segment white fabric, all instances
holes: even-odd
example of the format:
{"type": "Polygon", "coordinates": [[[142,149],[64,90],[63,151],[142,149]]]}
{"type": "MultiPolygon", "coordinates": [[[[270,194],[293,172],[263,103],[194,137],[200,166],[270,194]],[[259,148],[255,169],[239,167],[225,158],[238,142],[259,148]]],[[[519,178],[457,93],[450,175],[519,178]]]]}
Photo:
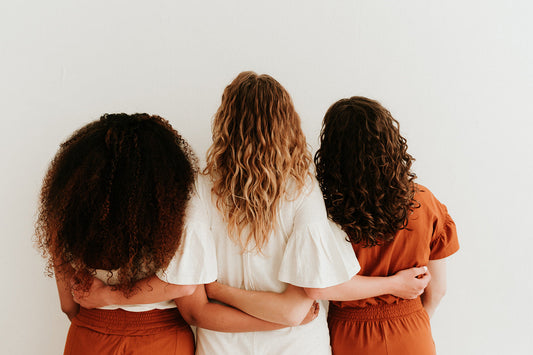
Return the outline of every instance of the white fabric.
{"type": "MultiPolygon", "coordinates": [[[[198,184],[200,199],[207,201],[211,200],[207,212],[216,246],[218,269],[218,282],[248,290],[283,292],[289,283],[304,287],[327,287],[347,281],[358,272],[359,267],[350,244],[345,239],[345,235],[333,232],[327,217],[323,200],[318,184],[314,178],[309,178],[304,190],[298,195],[282,200],[277,213],[277,227],[271,234],[261,253],[255,251],[241,252],[241,247],[228,236],[228,230],[222,213],[215,207],[215,197],[211,195],[211,184],[206,177],[200,177],[198,184]]],[[[230,333],[218,332],[197,328],[197,354],[307,354],[330,354],[329,335],[326,318],[327,302],[322,302],[320,312],[317,319],[307,325],[264,332],[230,333]]]]}
{"type": "MultiPolygon", "coordinates": [[[[212,237],[205,212],[206,208],[205,201],[200,200],[197,191],[197,186],[195,186],[195,191],[191,197],[187,207],[185,224],[181,242],[179,247],[176,253],[165,270],[159,270],[156,274],[158,278],[168,283],[180,285],[189,285],[210,283],[216,280],[217,274],[216,254],[212,237]]],[[[175,308],[177,304],[172,300],[162,302],[149,304],[125,305],[112,305],[100,308],[103,309],[123,309],[128,311],[139,312],[160,309],[175,308]]],[[[112,284],[116,282],[117,276],[117,271],[97,270],[96,277],[105,283],[112,284]]]]}

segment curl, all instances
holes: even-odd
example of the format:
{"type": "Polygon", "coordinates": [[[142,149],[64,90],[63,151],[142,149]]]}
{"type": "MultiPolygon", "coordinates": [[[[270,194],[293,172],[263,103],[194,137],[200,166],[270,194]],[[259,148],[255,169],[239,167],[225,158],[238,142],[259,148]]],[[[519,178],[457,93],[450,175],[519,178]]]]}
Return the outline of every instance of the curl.
{"type": "Polygon", "coordinates": [[[217,207],[223,212],[228,225],[229,235],[245,249],[261,249],[268,240],[268,236],[277,222],[277,213],[280,200],[286,194],[288,181],[292,179],[296,182],[298,191],[302,188],[309,173],[311,158],[300,124],[300,119],[286,90],[274,79],[267,75],[258,75],[252,72],[242,72],[224,91],[221,104],[215,116],[213,124],[213,142],[207,153],[207,165],[204,172],[210,176],[213,182],[213,190],[217,198],[217,207]],[[240,238],[245,228],[249,228],[245,238],[240,238]]]}
{"type": "Polygon", "coordinates": [[[134,283],[142,278],[153,275],[157,270],[166,268],[179,246],[187,202],[190,196],[197,171],[197,160],[187,143],[163,118],[144,114],[113,114],[106,115],[75,132],[61,147],[49,167],[42,186],[36,232],[37,246],[47,260],[47,273],[59,277],[75,277],[83,290],[88,290],[95,269],[117,270],[117,288],[127,293],[134,292],[134,283]]]}
{"type": "Polygon", "coordinates": [[[391,241],[397,231],[407,226],[409,215],[419,205],[413,199],[416,189],[413,181],[417,176],[410,170],[414,159],[407,151],[406,139],[400,135],[399,124],[386,109],[377,102],[363,97],[353,97],[340,100],[331,106],[325,115],[320,138],[320,148],[314,156],[318,181],[322,190],[329,217],[343,228],[352,243],[356,244],[361,243],[365,246],[372,246],[391,241]]]}

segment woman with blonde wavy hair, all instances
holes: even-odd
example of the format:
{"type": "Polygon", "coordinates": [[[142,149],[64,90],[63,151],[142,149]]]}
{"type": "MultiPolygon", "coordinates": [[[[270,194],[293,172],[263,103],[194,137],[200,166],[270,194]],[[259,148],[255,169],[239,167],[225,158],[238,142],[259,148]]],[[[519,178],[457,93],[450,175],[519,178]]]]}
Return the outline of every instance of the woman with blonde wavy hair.
{"type": "MultiPolygon", "coordinates": [[[[328,218],[320,189],[311,172],[312,159],[301,127],[300,120],[289,95],[280,83],[270,76],[243,71],[224,90],[221,104],[215,116],[212,130],[213,142],[207,153],[207,164],[203,176],[199,176],[196,186],[198,195],[205,209],[203,218],[195,223],[205,223],[201,229],[211,232],[217,255],[218,281],[196,289],[194,295],[176,300],[183,316],[190,324],[197,325],[197,354],[330,354],[330,349],[326,313],[327,305],[314,306],[314,299],[308,296],[309,291],[337,285],[350,280],[360,269],[344,233],[333,230],[328,218]],[[200,305],[208,304],[206,290],[209,297],[230,305],[254,317],[238,329],[234,316],[228,316],[222,320],[220,315],[194,311],[200,305]],[[304,325],[300,325],[312,309],[318,309],[317,318],[304,325]]],[[[395,293],[405,297],[416,297],[426,284],[410,275],[400,273],[398,277],[368,278],[372,284],[361,285],[363,297],[385,293],[395,293]]],[[[146,302],[157,300],[148,292],[142,292],[146,302]]]]}
{"type": "Polygon", "coordinates": [[[359,270],[348,245],[343,238],[337,238],[331,233],[319,187],[310,170],[312,160],[300,122],[289,94],[273,77],[244,71],[238,75],[224,91],[221,104],[213,121],[213,143],[208,151],[206,173],[202,182],[205,199],[213,201],[208,212],[216,244],[218,273],[218,283],[207,288],[211,296],[264,320],[289,326],[278,330],[262,332],[229,334],[198,328],[197,353],[204,354],[222,353],[243,354],[292,354],[304,352],[322,354],[329,353],[329,340],[324,306],[320,311],[316,320],[302,326],[294,327],[300,324],[315,300],[308,297],[303,287],[326,287],[347,281],[359,270]],[[266,305],[265,309],[255,309],[256,300],[266,305]]]}

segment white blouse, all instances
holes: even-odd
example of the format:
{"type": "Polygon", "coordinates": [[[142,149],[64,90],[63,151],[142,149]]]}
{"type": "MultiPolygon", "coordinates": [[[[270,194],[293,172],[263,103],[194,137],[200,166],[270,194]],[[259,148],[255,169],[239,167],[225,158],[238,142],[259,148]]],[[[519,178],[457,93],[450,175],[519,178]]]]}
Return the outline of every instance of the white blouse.
{"type": "MultiPolygon", "coordinates": [[[[197,185],[195,185],[194,191],[188,204],[186,212],[184,230],[180,244],[176,253],[165,270],[159,270],[156,274],[158,278],[168,283],[180,285],[189,285],[210,283],[217,279],[217,268],[215,248],[209,227],[209,222],[206,218],[206,209],[204,201],[200,200],[197,185]]],[[[99,309],[123,309],[129,311],[138,312],[147,311],[155,309],[164,309],[177,307],[173,299],[163,302],[148,304],[126,305],[110,305],[99,309]]],[[[112,272],[98,269],[96,272],[96,277],[105,283],[111,285],[117,282],[117,269],[112,272]]]]}
{"type": "MultiPolygon", "coordinates": [[[[328,220],[321,192],[317,182],[314,178],[309,178],[300,194],[293,183],[289,189],[288,198],[281,200],[277,213],[277,226],[271,233],[261,252],[253,251],[242,252],[241,247],[228,236],[227,224],[222,213],[215,207],[216,198],[211,191],[212,183],[204,176],[200,176],[198,183],[198,191],[201,200],[211,202],[205,204],[210,227],[216,248],[216,257],[218,268],[218,282],[247,290],[282,292],[286,289],[288,283],[302,287],[322,288],[346,282],[360,270],[350,243],[346,241],[344,233],[334,233],[328,220]]],[[[237,333],[226,333],[197,328],[197,354],[330,354],[329,335],[326,316],[328,302],[321,302],[319,315],[315,320],[305,325],[272,331],[237,333]]]]}

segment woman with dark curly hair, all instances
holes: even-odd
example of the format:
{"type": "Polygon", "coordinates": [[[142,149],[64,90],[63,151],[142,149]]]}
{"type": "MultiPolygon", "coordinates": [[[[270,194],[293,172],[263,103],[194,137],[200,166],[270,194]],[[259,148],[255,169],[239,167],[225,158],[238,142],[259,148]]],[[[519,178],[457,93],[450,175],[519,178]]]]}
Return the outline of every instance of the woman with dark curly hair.
{"type": "Polygon", "coordinates": [[[378,102],[362,97],[354,97],[338,101],[330,107],[325,116],[320,138],[321,145],[315,156],[317,176],[325,201],[328,215],[349,238],[361,267],[358,275],[349,282],[339,286],[316,291],[314,297],[330,299],[329,324],[333,354],[424,354],[435,354],[435,348],[431,333],[429,318],[433,313],[445,291],[445,258],[459,249],[455,225],[444,205],[437,200],[427,188],[413,182],[416,176],[411,170],[413,159],[407,152],[406,140],[400,135],[398,122],[378,102]],[[432,278],[421,297],[410,300],[404,300],[390,294],[357,300],[360,293],[353,287],[362,276],[387,276],[409,267],[427,265],[432,278]]]}
{"type": "Polygon", "coordinates": [[[62,309],[72,321],[65,347],[65,354],[115,354],[119,350],[129,353],[194,354],[194,344],[192,332],[177,310],[173,298],[189,295],[195,291],[196,285],[212,281],[216,278],[215,251],[202,233],[196,233],[187,225],[185,215],[190,219],[200,218],[195,213],[194,185],[197,168],[196,158],[183,138],[161,117],[144,114],[108,114],[78,130],[61,145],[46,174],[41,193],[39,215],[36,231],[38,246],[48,261],[47,268],[50,275],[55,274],[62,309]],[[70,291],[70,281],[75,279],[78,292],[88,291],[94,277],[130,296],[143,291],[150,291],[157,282],[137,282],[153,275],[168,283],[167,287],[153,290],[165,301],[149,304],[128,306],[116,304],[98,309],[79,308],[70,291]]]}

